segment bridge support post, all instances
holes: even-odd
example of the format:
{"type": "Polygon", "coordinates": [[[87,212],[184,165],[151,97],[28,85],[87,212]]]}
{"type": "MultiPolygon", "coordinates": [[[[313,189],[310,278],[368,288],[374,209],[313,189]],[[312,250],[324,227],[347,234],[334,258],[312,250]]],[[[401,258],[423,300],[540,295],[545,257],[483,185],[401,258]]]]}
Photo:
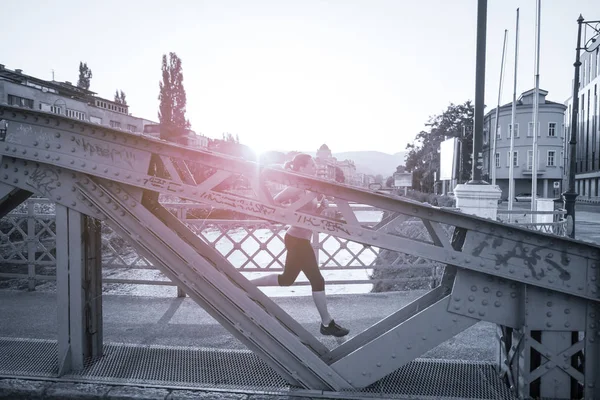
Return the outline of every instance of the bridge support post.
{"type": "Polygon", "coordinates": [[[103,333],[102,324],[101,238],[100,233],[101,228],[100,221],[60,205],[56,203],[56,224],[57,246],[56,250],[57,282],[58,338],[59,376],[74,370],[81,370],[84,366],[84,360],[89,357],[96,357],[102,354],[103,333]]]}

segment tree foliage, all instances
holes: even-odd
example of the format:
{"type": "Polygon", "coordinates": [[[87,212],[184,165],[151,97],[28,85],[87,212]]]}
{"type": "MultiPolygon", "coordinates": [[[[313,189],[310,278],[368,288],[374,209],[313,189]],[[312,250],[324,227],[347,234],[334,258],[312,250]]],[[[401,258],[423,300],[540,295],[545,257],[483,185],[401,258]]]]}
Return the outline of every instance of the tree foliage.
{"type": "Polygon", "coordinates": [[[87,90],[89,90],[91,82],[92,75],[92,71],[87,65],[87,63],[80,62],[79,69],[79,76],[77,84],[77,87],[87,90]]]}
{"type": "Polygon", "coordinates": [[[117,89],[114,96],[114,101],[119,104],[126,105],[127,105],[126,96],[125,94],[122,90],[120,91],[117,89]]]}
{"type": "Polygon", "coordinates": [[[430,117],[426,125],[427,129],[422,131],[417,134],[413,143],[407,145],[406,170],[413,173],[413,188],[428,193],[433,191],[435,171],[440,171],[440,155],[439,151],[441,142],[446,139],[454,137],[458,138],[462,145],[462,152],[460,169],[459,182],[464,182],[469,180],[471,172],[471,160],[473,144],[472,136],[473,126],[474,108],[470,100],[462,104],[456,105],[451,103],[442,114],[430,117]]]}
{"type": "Polygon", "coordinates": [[[162,80],[159,84],[159,98],[160,102],[158,116],[161,127],[161,137],[168,140],[169,136],[173,135],[177,135],[177,132],[190,128],[190,122],[185,118],[186,108],[186,93],[183,84],[182,61],[174,52],[170,52],[168,59],[166,54],[162,56],[162,80]]]}

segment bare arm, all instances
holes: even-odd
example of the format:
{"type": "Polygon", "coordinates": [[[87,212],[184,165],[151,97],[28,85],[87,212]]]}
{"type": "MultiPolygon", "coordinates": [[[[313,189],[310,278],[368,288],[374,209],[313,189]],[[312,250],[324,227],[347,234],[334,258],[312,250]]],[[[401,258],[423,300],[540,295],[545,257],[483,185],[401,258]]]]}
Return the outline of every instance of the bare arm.
{"type": "Polygon", "coordinates": [[[303,192],[303,190],[293,187],[287,187],[276,195],[275,195],[273,199],[276,203],[280,204],[285,202],[296,197],[303,192]]]}

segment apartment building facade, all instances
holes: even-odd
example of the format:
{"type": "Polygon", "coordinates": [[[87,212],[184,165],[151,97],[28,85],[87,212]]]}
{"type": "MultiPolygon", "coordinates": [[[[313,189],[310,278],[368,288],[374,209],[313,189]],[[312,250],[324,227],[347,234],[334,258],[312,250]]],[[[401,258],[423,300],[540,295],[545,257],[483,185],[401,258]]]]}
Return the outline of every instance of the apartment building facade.
{"type": "MultiPolygon", "coordinates": [[[[578,200],[600,202],[600,105],[598,100],[600,85],[600,45],[590,52],[582,51],[581,55],[580,78],[578,94],[579,103],[577,119],[575,177],[575,188],[578,195],[578,200]]],[[[565,143],[565,154],[569,154],[569,141],[571,129],[573,98],[571,97],[565,102],[567,109],[564,121],[567,133],[567,139],[565,143]]],[[[565,183],[568,178],[568,169],[565,169],[565,183]]]]}
{"type": "Polygon", "coordinates": [[[0,103],[61,115],[72,118],[135,133],[140,133],[144,131],[144,127],[155,122],[130,115],[128,106],[97,96],[94,92],[77,87],[68,82],[47,81],[24,74],[20,69],[10,70],[0,63],[0,103]]]}
{"type": "MultiPolygon", "coordinates": [[[[496,150],[494,155],[493,149],[492,134],[496,125],[496,108],[489,111],[484,118],[484,134],[483,149],[484,167],[483,174],[490,183],[492,178],[492,168],[496,173],[496,184],[502,189],[502,199],[508,199],[509,169],[513,163],[513,171],[515,195],[519,193],[531,193],[532,189],[534,117],[534,89],[522,93],[518,99],[516,106],[513,148],[513,155],[510,154],[510,144],[513,133],[512,120],[512,102],[499,107],[498,126],[496,134],[496,150]]],[[[537,183],[536,190],[539,197],[552,198],[558,198],[564,189],[563,180],[565,164],[565,154],[564,149],[565,135],[564,118],[566,105],[546,100],[548,92],[544,90],[539,90],[538,134],[537,139],[537,183]]]]}

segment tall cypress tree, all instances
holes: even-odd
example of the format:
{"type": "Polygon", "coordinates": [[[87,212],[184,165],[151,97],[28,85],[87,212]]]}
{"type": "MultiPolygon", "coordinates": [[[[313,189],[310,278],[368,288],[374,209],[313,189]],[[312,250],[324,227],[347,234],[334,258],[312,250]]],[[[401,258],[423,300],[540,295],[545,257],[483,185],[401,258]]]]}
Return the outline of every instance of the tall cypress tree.
{"type": "Polygon", "coordinates": [[[92,75],[92,71],[87,65],[87,63],[80,62],[79,69],[79,76],[78,80],[77,87],[89,90],[89,89],[91,82],[92,75]]]}
{"type": "Polygon", "coordinates": [[[190,122],[185,118],[186,108],[186,94],[183,82],[182,64],[181,60],[174,52],[170,52],[168,59],[166,54],[162,56],[162,80],[159,84],[159,98],[160,102],[158,115],[159,121],[163,129],[161,129],[161,137],[165,139],[177,131],[190,128],[190,122]]]}

